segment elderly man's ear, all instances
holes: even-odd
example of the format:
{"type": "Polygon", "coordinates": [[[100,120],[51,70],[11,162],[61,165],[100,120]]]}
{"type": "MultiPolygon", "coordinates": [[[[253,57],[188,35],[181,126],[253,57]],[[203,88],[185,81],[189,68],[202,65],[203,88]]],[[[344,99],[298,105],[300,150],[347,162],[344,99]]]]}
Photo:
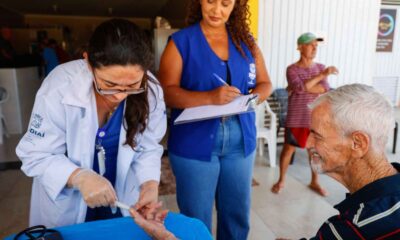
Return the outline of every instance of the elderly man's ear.
{"type": "Polygon", "coordinates": [[[356,131],[351,134],[352,148],[352,157],[355,158],[362,158],[368,151],[370,147],[370,137],[365,133],[360,131],[356,131]]]}

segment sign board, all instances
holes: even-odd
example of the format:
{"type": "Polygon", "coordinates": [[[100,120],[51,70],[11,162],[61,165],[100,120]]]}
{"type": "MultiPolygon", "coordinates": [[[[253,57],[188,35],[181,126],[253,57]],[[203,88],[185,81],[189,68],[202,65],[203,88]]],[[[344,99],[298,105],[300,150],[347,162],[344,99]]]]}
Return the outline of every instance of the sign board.
{"type": "Polygon", "coordinates": [[[378,52],[392,52],[394,35],[395,30],[396,16],[396,9],[381,9],[379,21],[378,32],[378,36],[376,50],[378,52]]]}

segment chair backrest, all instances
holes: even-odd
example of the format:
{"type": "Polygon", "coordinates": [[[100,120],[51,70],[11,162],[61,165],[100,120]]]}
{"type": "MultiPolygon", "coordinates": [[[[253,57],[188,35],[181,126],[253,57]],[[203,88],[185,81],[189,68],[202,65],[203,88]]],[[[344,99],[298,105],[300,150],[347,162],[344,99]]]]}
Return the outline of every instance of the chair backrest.
{"type": "Polygon", "coordinates": [[[276,116],[276,113],[272,110],[268,101],[263,101],[263,102],[257,105],[256,108],[256,124],[257,128],[266,128],[270,129],[272,125],[272,122],[275,122],[274,127],[275,129],[276,127],[277,120],[276,116]]]}
{"type": "Polygon", "coordinates": [[[272,95],[279,103],[279,110],[278,115],[279,125],[282,127],[284,127],[286,120],[287,113],[288,107],[288,92],[283,88],[277,88],[272,94],[272,95]]]}
{"type": "MultiPolygon", "coordinates": [[[[267,102],[270,108],[275,114],[277,117],[277,124],[279,124],[278,119],[279,115],[280,107],[279,103],[275,97],[271,95],[271,96],[267,98],[267,102]]],[[[265,126],[268,127],[270,126],[271,122],[271,116],[268,114],[266,114],[264,118],[265,120],[265,126]]]]}
{"type": "Polygon", "coordinates": [[[256,109],[256,127],[258,128],[262,127],[266,127],[265,123],[265,119],[267,115],[266,112],[265,105],[264,107],[264,102],[263,102],[258,105],[257,104],[255,111],[256,109]]]}
{"type": "Polygon", "coordinates": [[[0,104],[8,100],[9,95],[6,89],[2,87],[0,87],[0,104]]]}

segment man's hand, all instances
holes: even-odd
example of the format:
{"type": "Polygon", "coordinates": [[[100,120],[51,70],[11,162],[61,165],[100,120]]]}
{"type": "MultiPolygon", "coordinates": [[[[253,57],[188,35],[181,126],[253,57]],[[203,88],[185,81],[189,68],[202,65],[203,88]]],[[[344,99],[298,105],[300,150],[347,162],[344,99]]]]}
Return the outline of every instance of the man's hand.
{"type": "Polygon", "coordinates": [[[164,225],[164,221],[168,213],[168,210],[161,210],[161,203],[157,203],[158,207],[158,208],[153,209],[154,211],[152,213],[153,216],[151,220],[145,218],[138,212],[133,208],[130,209],[130,214],[133,218],[136,224],[142,228],[148,234],[154,239],[157,240],[174,240],[178,239],[174,236],[174,234],[170,232],[166,229],[164,225]]]}
{"type": "Polygon", "coordinates": [[[135,210],[136,210],[142,213],[143,212],[145,213],[148,209],[152,208],[152,205],[158,203],[158,182],[153,180],[151,180],[142,184],[139,198],[138,202],[134,205],[135,210]]]}
{"type": "Polygon", "coordinates": [[[292,87],[288,85],[286,88],[286,90],[288,93],[288,97],[290,97],[291,96],[293,92],[293,88],[292,87]]]}
{"type": "Polygon", "coordinates": [[[338,74],[339,72],[337,68],[333,66],[328,66],[330,67],[325,68],[323,72],[322,73],[326,76],[328,76],[332,74],[338,74]]]}

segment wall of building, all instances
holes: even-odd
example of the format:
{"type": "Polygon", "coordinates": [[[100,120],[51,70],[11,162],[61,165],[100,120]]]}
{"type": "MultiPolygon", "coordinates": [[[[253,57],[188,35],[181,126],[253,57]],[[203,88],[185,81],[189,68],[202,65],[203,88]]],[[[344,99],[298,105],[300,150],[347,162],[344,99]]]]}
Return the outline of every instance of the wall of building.
{"type": "Polygon", "coordinates": [[[374,79],[374,85],[387,95],[391,101],[395,104],[399,104],[400,94],[400,30],[400,6],[396,6],[382,5],[382,8],[389,9],[397,9],[397,13],[395,27],[393,46],[392,52],[375,52],[376,63],[374,67],[374,71],[373,75],[374,79]]]}
{"type": "Polygon", "coordinates": [[[257,39],[258,37],[258,11],[259,7],[258,0],[249,0],[248,2],[250,14],[250,30],[255,38],[257,39]]]}
{"type": "Polygon", "coordinates": [[[310,31],[318,33],[326,38],[326,42],[320,46],[316,61],[329,65],[334,65],[338,67],[340,75],[330,77],[329,81],[332,87],[354,82],[372,84],[372,78],[374,71],[375,49],[380,6],[380,0],[259,0],[258,40],[268,68],[274,88],[286,86],[286,67],[299,59],[296,42],[297,37],[302,33],[310,31]]]}
{"type": "MultiPolygon", "coordinates": [[[[75,16],[67,16],[45,15],[31,15],[27,14],[29,15],[25,15],[25,25],[36,28],[41,27],[45,28],[52,27],[64,27],[64,33],[66,26],[68,33],[64,34],[68,36],[64,36],[67,42],[67,47],[72,53],[76,49],[80,47],[87,42],[94,30],[99,24],[111,18],[106,17],[97,17],[75,16]]],[[[151,19],[147,18],[127,18],[143,28],[150,30],[151,28],[151,19]]]]}
{"type": "Polygon", "coordinates": [[[0,7],[0,26],[11,27],[19,27],[23,26],[23,15],[13,10],[5,8],[1,6],[0,7]]]}

